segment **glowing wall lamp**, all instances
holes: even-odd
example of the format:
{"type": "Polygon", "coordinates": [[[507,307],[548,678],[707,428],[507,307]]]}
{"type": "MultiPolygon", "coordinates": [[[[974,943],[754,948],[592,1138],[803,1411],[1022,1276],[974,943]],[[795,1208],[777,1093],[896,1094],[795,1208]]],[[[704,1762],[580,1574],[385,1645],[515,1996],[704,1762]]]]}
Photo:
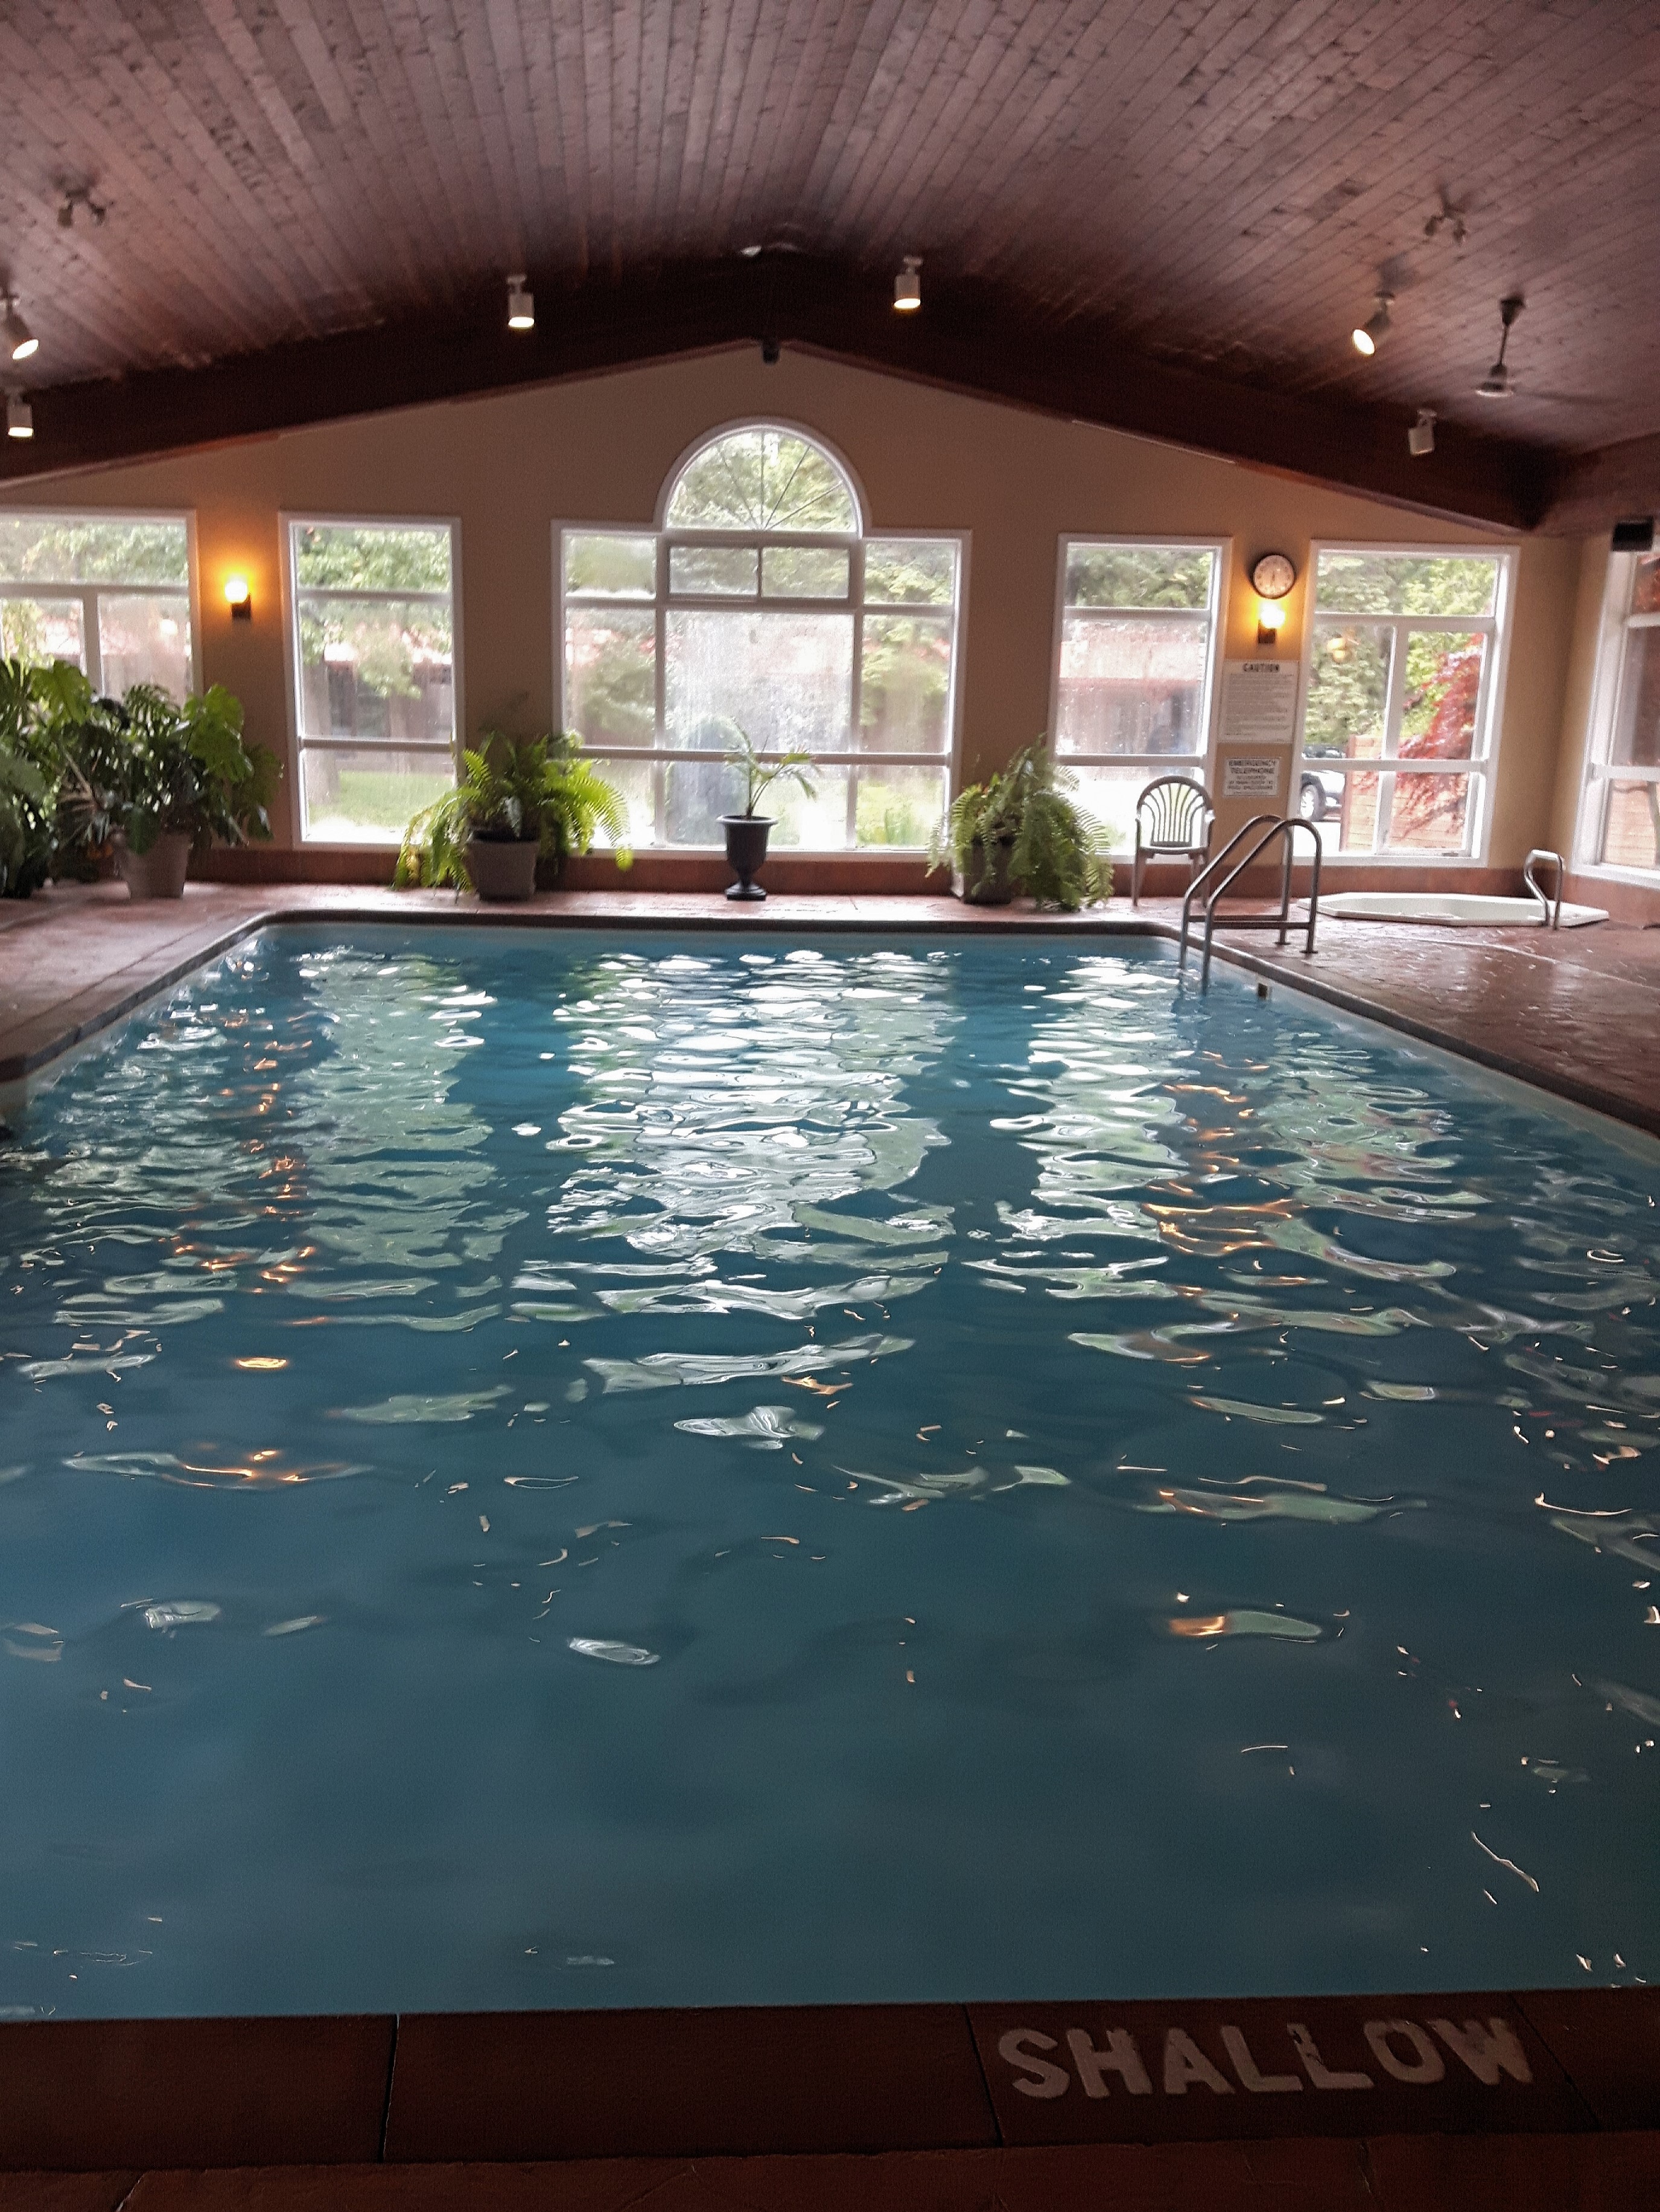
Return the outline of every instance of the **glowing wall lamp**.
{"type": "Polygon", "coordinates": [[[1259,597],[1257,603],[1257,641],[1259,645],[1272,645],[1277,643],[1280,631],[1285,619],[1286,611],[1283,600],[1259,597]]]}
{"type": "Polygon", "coordinates": [[[246,575],[239,572],[227,576],[223,587],[223,594],[233,620],[252,621],[252,609],[250,586],[246,575]]]}

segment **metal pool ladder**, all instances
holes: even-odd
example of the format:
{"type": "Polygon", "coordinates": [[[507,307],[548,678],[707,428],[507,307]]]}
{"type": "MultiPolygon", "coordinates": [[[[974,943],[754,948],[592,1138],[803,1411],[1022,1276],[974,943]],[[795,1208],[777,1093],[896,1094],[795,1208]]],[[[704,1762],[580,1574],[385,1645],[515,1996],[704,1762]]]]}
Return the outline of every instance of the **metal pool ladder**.
{"type": "Polygon", "coordinates": [[[1317,918],[1323,847],[1319,834],[1311,823],[1292,816],[1280,817],[1266,814],[1253,817],[1194,878],[1183,903],[1177,966],[1184,968],[1189,938],[1189,918],[1195,898],[1206,890],[1201,980],[1201,990],[1207,990],[1218,905],[1237,880],[1276,840],[1283,842],[1281,896],[1278,914],[1239,915],[1230,920],[1229,927],[1242,929],[1277,928],[1279,945],[1285,945],[1290,927],[1291,878],[1296,832],[1302,830],[1310,836],[1314,849],[1306,924],[1295,925],[1305,929],[1304,955],[1313,953],[1317,918]],[[1248,840],[1254,840],[1221,880],[1207,890],[1210,882],[1248,840]]]}
{"type": "Polygon", "coordinates": [[[1544,908],[1543,923],[1554,930],[1560,930],[1566,868],[1563,856],[1549,848],[1533,848],[1528,854],[1523,865],[1523,880],[1527,890],[1544,908]],[[1548,898],[1541,888],[1534,872],[1535,862],[1548,862],[1554,869],[1554,899],[1548,898]]]}

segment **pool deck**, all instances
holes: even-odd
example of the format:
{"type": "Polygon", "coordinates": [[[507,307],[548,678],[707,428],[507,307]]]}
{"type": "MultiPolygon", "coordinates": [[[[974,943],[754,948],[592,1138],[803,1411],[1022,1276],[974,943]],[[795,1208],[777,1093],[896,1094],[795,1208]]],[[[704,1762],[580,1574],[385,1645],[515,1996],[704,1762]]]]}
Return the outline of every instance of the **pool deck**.
{"type": "MultiPolygon", "coordinates": [[[[738,2015],[529,2014],[507,2021],[0,2025],[0,2212],[1567,2212],[1660,2203],[1660,1991],[1584,1990],[1560,2001],[1497,1996],[1116,2008],[1149,2051],[1165,2049],[1164,2094],[1131,2095],[1087,2063],[1107,2046],[1107,2007],[1025,2007],[1025,2057],[1002,2051],[1008,2008],[915,2008],[867,2033],[849,2007],[829,2027],[775,2014],[751,2036],[738,2015]],[[1421,2070],[1432,2009],[1460,2025],[1506,2013],[1531,2057],[1528,2090],[1435,2054],[1440,2075],[1421,2070]],[[1284,2013],[1313,2024],[1329,2066],[1371,2067],[1366,2096],[1259,2094],[1304,2085],[1284,2043],[1284,2013]],[[1250,2096],[1196,2075],[1173,2099],[1164,2014],[1178,2011],[1216,2073],[1231,2065],[1250,2096]],[[1363,2010],[1421,2019],[1392,2049],[1408,2069],[1388,2083],[1358,2042],[1363,2010]],[[1070,2051],[1081,2071],[1054,2087],[1070,2051]]],[[[41,1071],[261,923],[278,918],[670,927],[1100,933],[1104,918],[972,909],[945,897],[780,897],[745,908],[708,895],[568,893],[482,913],[471,901],[351,887],[191,885],[183,903],[132,908],[118,887],[77,888],[0,907],[0,1084],[41,1071]]],[[[1264,933],[1220,933],[1218,950],[1249,967],[1660,1134],[1660,933],[1612,925],[1555,934],[1325,921],[1312,958],[1264,933]]],[[[1113,902],[1106,926],[1171,933],[1174,902],[1113,902]]]]}
{"type": "MultiPolygon", "coordinates": [[[[552,893],[520,906],[484,908],[447,893],[398,893],[358,886],[189,884],[185,901],[133,907],[117,884],[52,890],[25,902],[0,902],[0,1085],[34,1073],[266,920],[432,921],[489,926],[590,926],[733,930],[1038,931],[1084,934],[1137,927],[1168,935],[1180,914],[1177,901],[1149,900],[1134,914],[1124,899],[1079,916],[1039,915],[1028,908],[977,908],[944,896],[775,896],[763,905],[732,905],[719,895],[601,891],[552,893]]],[[[1660,1135],[1660,930],[1612,923],[1558,933],[1341,921],[1324,918],[1313,956],[1275,946],[1272,933],[1218,929],[1221,957],[1660,1135]]]]}

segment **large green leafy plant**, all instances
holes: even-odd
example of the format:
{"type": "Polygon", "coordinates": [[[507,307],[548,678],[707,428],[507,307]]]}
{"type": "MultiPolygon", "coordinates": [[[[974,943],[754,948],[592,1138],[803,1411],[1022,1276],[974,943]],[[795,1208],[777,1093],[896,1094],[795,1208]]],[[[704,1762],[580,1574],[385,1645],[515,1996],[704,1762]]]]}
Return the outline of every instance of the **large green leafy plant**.
{"type": "Polygon", "coordinates": [[[1019,750],[1001,772],[961,792],[936,828],[929,846],[930,872],[954,867],[971,892],[984,892],[994,884],[1000,857],[1006,856],[1008,875],[1039,904],[1070,911],[1110,896],[1112,873],[1103,855],[1104,832],[1073,799],[1074,781],[1067,771],[1057,769],[1047,744],[1042,739],[1019,750]]]}
{"type": "Polygon", "coordinates": [[[80,672],[60,665],[50,672],[56,687],[50,723],[61,760],[58,805],[59,842],[67,854],[88,861],[119,837],[136,855],[147,853],[162,835],[184,835],[198,853],[220,842],[234,844],[271,838],[269,808],[283,775],[281,761],[269,747],[244,742],[241,703],[221,685],[179,702],[153,684],[135,684],[120,701],[96,696],[80,672]]]}
{"type": "Polygon", "coordinates": [[[16,659],[0,660],[0,896],[27,897],[52,875],[58,852],[57,803],[63,761],[52,711],[54,695],[60,690],[55,668],[33,667],[16,659]]]}
{"type": "Polygon", "coordinates": [[[581,756],[580,738],[566,732],[517,739],[501,732],[488,732],[479,747],[465,751],[463,771],[457,786],[414,817],[405,830],[393,878],[398,888],[471,885],[465,855],[470,841],[535,842],[542,857],[560,864],[571,854],[586,854],[602,828],[611,840],[619,867],[630,866],[626,805],[618,792],[581,756]]]}

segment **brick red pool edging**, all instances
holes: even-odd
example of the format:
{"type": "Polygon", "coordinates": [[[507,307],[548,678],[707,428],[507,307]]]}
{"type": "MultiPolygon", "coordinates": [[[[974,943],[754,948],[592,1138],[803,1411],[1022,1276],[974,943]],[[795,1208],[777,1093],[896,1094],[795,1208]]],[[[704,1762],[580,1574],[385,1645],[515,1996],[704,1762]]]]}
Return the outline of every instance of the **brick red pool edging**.
{"type": "Polygon", "coordinates": [[[716,2008],[185,2021],[8,2022],[0,2026],[0,2169],[9,2172],[847,2153],[1385,2136],[1577,2135],[1660,2128],[1660,1990],[1587,1990],[1225,2001],[716,2008]]]}

